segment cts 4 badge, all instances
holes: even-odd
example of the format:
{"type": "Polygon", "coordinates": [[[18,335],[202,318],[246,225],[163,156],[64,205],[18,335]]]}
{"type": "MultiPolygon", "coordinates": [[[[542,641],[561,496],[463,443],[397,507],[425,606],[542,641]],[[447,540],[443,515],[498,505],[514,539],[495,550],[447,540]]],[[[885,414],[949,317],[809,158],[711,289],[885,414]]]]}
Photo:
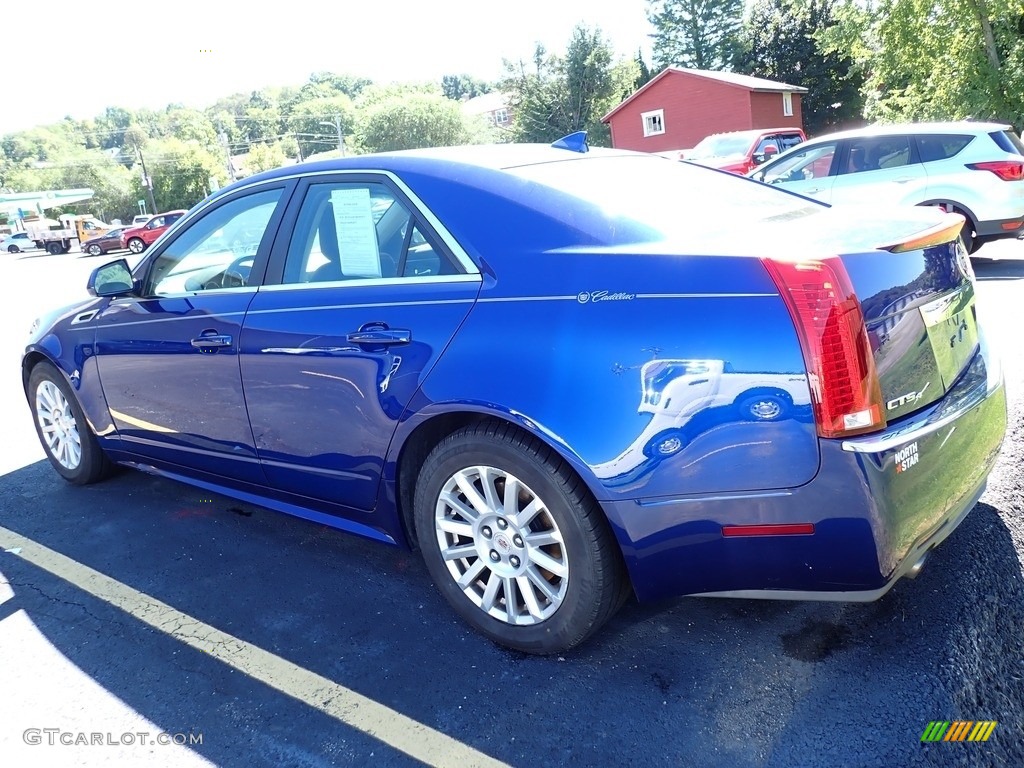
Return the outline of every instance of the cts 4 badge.
{"type": "Polygon", "coordinates": [[[905,405],[915,403],[921,400],[930,383],[929,381],[920,391],[908,393],[898,398],[888,401],[886,405],[888,410],[895,410],[905,405]]]}

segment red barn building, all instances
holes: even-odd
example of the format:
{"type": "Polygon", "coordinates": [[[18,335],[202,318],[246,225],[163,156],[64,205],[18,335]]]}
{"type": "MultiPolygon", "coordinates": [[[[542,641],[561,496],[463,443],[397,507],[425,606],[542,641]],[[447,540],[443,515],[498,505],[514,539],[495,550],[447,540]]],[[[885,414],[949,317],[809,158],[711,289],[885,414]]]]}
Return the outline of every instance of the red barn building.
{"type": "Polygon", "coordinates": [[[759,128],[802,127],[801,97],[808,89],[736,73],[668,67],[603,117],[601,121],[610,124],[613,147],[652,152],[691,148],[706,136],[717,133],[759,128]]]}

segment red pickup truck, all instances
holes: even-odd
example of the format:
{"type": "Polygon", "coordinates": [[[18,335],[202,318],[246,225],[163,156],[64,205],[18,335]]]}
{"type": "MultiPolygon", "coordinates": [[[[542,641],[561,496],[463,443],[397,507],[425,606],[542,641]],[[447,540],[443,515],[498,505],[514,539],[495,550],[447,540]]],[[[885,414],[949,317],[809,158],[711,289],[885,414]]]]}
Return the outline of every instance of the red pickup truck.
{"type": "Polygon", "coordinates": [[[742,175],[744,175],[769,158],[806,140],[804,132],[798,128],[775,128],[773,129],[757,129],[716,134],[706,137],[691,150],[684,151],[680,159],[742,175]]]}

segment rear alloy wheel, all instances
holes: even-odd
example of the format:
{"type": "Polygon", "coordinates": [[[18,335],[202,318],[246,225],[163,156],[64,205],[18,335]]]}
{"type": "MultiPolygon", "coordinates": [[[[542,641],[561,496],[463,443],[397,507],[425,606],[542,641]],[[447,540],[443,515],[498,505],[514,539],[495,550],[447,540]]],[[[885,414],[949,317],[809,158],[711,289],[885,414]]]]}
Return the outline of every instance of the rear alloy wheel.
{"type": "Polygon", "coordinates": [[[128,241],[127,245],[130,251],[135,254],[141,254],[145,249],[145,242],[139,238],[132,238],[128,241]]]}
{"type": "Polygon", "coordinates": [[[98,256],[103,253],[102,249],[97,245],[93,244],[88,247],[87,252],[90,256],[98,256]]]}
{"type": "Polygon", "coordinates": [[[85,485],[98,481],[109,473],[112,466],[89,428],[82,411],[65,378],[51,363],[39,363],[32,369],[27,388],[35,416],[34,422],[38,436],[48,459],[59,474],[72,484],[85,485]]]}
{"type": "Polygon", "coordinates": [[[550,449],[508,424],[485,422],[456,431],[435,447],[422,466],[415,494],[416,533],[427,567],[440,591],[463,619],[499,644],[522,651],[541,654],[561,652],[582,642],[611,616],[629,593],[620,554],[603,514],[573,471],[550,449]]]}
{"type": "Polygon", "coordinates": [[[18,253],[20,249],[19,249],[17,245],[10,245],[8,248],[8,252],[12,254],[18,253]]]}

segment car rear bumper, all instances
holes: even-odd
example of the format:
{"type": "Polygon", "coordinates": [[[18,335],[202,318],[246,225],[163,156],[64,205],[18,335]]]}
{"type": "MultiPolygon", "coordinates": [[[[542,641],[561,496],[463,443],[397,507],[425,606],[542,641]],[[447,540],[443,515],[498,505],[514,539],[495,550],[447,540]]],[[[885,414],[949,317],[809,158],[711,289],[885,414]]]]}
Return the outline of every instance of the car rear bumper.
{"type": "Polygon", "coordinates": [[[976,237],[991,240],[1002,238],[1015,238],[1024,233],[1024,211],[1019,217],[986,221],[979,221],[976,226],[976,237]]]}
{"type": "Polygon", "coordinates": [[[982,342],[980,349],[952,391],[926,409],[894,424],[882,432],[845,441],[821,440],[821,466],[813,481],[797,488],[713,496],[646,499],[604,505],[622,548],[638,598],[645,599],[690,595],[780,599],[875,600],[902,577],[915,574],[929,551],[948,536],[980,499],[1006,430],[1006,399],[1001,370],[982,342]],[[815,526],[812,535],[723,537],[723,525],[808,524],[815,526]]]}

